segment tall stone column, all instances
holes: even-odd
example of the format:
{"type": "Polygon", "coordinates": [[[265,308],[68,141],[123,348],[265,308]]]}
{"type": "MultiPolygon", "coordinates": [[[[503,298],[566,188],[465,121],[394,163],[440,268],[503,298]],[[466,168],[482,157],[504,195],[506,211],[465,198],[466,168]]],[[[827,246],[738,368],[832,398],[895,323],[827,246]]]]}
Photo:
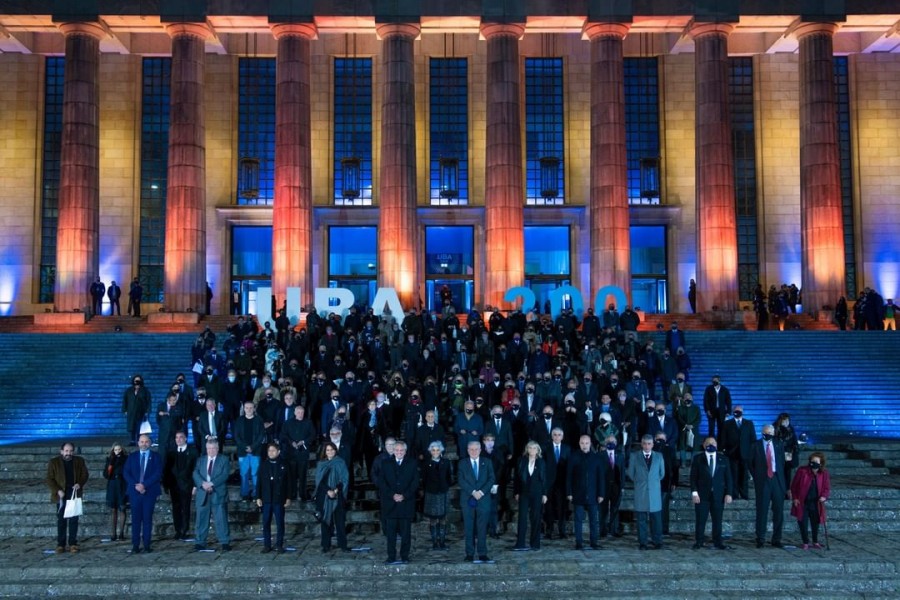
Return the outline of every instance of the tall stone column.
{"type": "Polygon", "coordinates": [[[413,42],[420,32],[419,23],[387,23],[377,25],[376,32],[383,42],[383,66],[380,174],[378,252],[379,287],[394,287],[404,307],[420,306],[418,227],[417,223],[415,90],[414,81],[413,42]]]}
{"type": "Polygon", "coordinates": [[[803,23],[795,30],[799,41],[800,82],[800,199],[802,254],[801,267],[803,311],[814,313],[826,305],[833,306],[845,291],[845,257],[839,151],[837,132],[833,66],[833,35],[837,26],[832,23],[803,23]]]}
{"type": "Polygon", "coordinates": [[[483,23],[480,31],[487,41],[487,77],[485,183],[485,219],[486,253],[485,302],[491,306],[508,308],[502,300],[507,288],[524,285],[524,195],[520,93],[520,73],[518,41],[524,33],[524,23],[483,23]]]}
{"type": "Polygon", "coordinates": [[[272,289],[278,307],[286,299],[286,288],[300,286],[302,306],[310,305],[313,299],[312,260],[312,207],[311,166],[310,41],[316,37],[317,31],[314,23],[272,25],[272,32],[277,41],[276,84],[276,124],[274,202],[273,213],[273,242],[272,289]]]}
{"type": "Polygon", "coordinates": [[[58,27],[65,36],[65,71],[63,103],[60,186],[59,193],[56,269],[54,305],[58,311],[70,311],[88,306],[90,286],[99,273],[99,43],[106,34],[99,23],[63,23],[58,27]]]}
{"type": "MultiPolygon", "coordinates": [[[[591,270],[591,294],[588,302],[592,305],[600,288],[609,285],[620,286],[630,297],[631,283],[630,258],[630,227],[627,177],[623,42],[631,25],[624,23],[596,23],[585,23],[584,32],[591,44],[591,169],[590,192],[591,270]]],[[[598,313],[606,304],[605,298],[597,308],[598,313]]]]}
{"type": "Polygon", "coordinates": [[[695,42],[695,92],[697,247],[697,311],[708,311],[716,307],[722,310],[736,310],[738,305],[737,238],[732,135],[728,99],[728,70],[727,37],[735,26],[725,23],[697,23],[689,31],[695,42]]]}
{"type": "Polygon", "coordinates": [[[189,309],[201,314],[205,311],[206,269],[206,209],[204,89],[205,55],[204,41],[211,33],[208,27],[201,23],[173,23],[165,27],[172,40],[172,54],[166,212],[165,271],[164,304],[168,311],[183,312],[189,309]]]}

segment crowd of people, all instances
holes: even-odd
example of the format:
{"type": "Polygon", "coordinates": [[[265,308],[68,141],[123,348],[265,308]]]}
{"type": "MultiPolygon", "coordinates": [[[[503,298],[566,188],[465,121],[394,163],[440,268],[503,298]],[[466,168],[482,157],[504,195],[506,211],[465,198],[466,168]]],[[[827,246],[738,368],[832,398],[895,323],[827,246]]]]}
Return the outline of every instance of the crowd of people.
{"type": "MultiPolygon", "coordinates": [[[[874,289],[866,287],[859,294],[851,309],[845,296],[840,296],[832,310],[832,321],[843,332],[849,327],[856,330],[896,330],[896,307],[891,299],[886,300],[874,289]]],[[[757,317],[757,330],[766,330],[770,329],[770,317],[774,319],[778,329],[783,331],[789,315],[798,313],[798,305],[802,304],[801,290],[794,283],[781,285],[780,289],[772,284],[766,293],[762,285],[758,283],[753,293],[753,307],[757,317]]]]}
{"type": "MultiPolygon", "coordinates": [[[[104,469],[113,540],[124,539],[125,507],[132,509],[132,552],[152,552],[153,506],[163,490],[171,496],[175,538],[189,539],[193,504],[195,548],[205,551],[211,517],[223,552],[231,549],[226,492],[233,471],[224,444],[233,441],[242,501],[262,511],[263,552],[285,551],[285,510],[310,501],[320,526],[322,551],[347,550],[346,511],[361,487],[374,484],[380,503],[380,523],[390,564],[410,561],[412,521],[420,514],[428,521],[433,551],[446,551],[451,489],[458,485],[466,561],[489,562],[488,539],[500,538],[514,518],[517,522],[514,550],[540,550],[542,539],[574,537],[575,548],[584,549],[583,521],[588,519],[588,545],[597,550],[604,538],[623,536],[620,512],[624,487],[631,481],[639,549],[661,548],[669,527],[669,510],[682,467],[690,470],[689,485],[696,512],[695,549],[704,546],[706,520],[711,516],[714,547],[722,548],[723,507],[734,499],[747,499],[751,477],[756,493],[756,546],[765,544],[768,510],[772,508],[773,546],[781,546],[783,503],[789,498],[805,543],[812,522],[812,544],[818,544],[817,524],[825,518],[824,504],[830,492],[824,456],[815,454],[799,469],[799,444],[787,413],[762,428],[761,437],[716,375],[695,403],[686,334],[673,322],[659,350],[652,338],[638,338],[638,313],[610,305],[598,316],[589,308],[581,321],[568,309],[554,319],[520,312],[472,311],[460,318],[450,305],[440,311],[380,316],[354,307],[345,318],[310,312],[304,328],[293,329],[282,310],[273,324],[239,316],[222,343],[208,327],[191,347],[191,377],[177,373],[164,399],[155,406],[141,375],[134,376],[121,401],[132,453],[115,443],[104,469]],[[157,451],[143,430],[151,420],[155,426],[157,451]],[[308,475],[312,456],[317,456],[313,486],[308,475]]],[[[58,550],[77,548],[77,520],[62,518],[67,500],[82,493],[87,474],[66,465],[84,464],[67,443],[48,467],[47,481],[60,515],[58,550]]]]}

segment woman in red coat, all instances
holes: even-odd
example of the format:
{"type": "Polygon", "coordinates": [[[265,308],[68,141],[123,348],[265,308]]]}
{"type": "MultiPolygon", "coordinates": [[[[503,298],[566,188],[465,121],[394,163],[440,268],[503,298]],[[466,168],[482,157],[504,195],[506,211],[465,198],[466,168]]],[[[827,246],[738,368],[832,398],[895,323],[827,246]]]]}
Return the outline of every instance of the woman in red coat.
{"type": "Polygon", "coordinates": [[[791,515],[797,518],[804,550],[809,550],[809,524],[812,524],[812,540],[814,548],[821,550],[822,546],[818,543],[818,536],[819,524],[826,522],[825,503],[830,495],[830,474],[825,470],[826,460],[824,454],[820,452],[812,452],[807,465],[797,469],[790,487],[792,500],[791,515]]]}

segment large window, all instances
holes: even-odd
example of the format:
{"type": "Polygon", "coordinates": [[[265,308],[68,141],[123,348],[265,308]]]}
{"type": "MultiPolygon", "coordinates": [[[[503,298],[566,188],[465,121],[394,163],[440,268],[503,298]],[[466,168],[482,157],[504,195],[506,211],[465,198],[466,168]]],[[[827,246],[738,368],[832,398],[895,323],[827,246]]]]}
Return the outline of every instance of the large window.
{"type": "Polygon", "coordinates": [[[542,312],[547,312],[550,292],[563,285],[569,285],[571,277],[571,258],[569,232],[569,226],[524,226],[525,271],[526,286],[530,288],[535,295],[537,304],[542,312]]]}
{"type": "Polygon", "coordinates": [[[660,140],[659,131],[658,67],[656,58],[624,58],[624,75],[626,118],[626,142],[628,185],[628,196],[630,204],[659,204],[660,198],[658,191],[642,186],[641,179],[643,163],[645,175],[649,175],[649,169],[656,168],[656,180],[660,180],[659,173],[660,140]]]}
{"type": "Polygon", "coordinates": [[[144,58],[143,62],[142,91],[140,219],[139,265],[138,274],[144,290],[144,302],[163,303],[166,215],[166,201],[170,107],[171,58],[144,58]]]}
{"type": "Polygon", "coordinates": [[[435,205],[468,204],[468,103],[467,58],[430,58],[430,204],[435,205]]]}
{"type": "Polygon", "coordinates": [[[526,58],[525,63],[526,116],[526,205],[556,205],[564,203],[564,131],[563,58],[526,58]]]}
{"type": "Polygon", "coordinates": [[[633,306],[649,313],[664,313],[668,311],[667,302],[667,276],[666,231],[665,226],[631,226],[630,231],[631,251],[632,297],[633,306]]]}
{"type": "Polygon", "coordinates": [[[353,292],[357,304],[369,305],[374,296],[376,283],[377,265],[377,228],[368,226],[358,227],[332,226],[329,230],[329,288],[348,288],[353,292]]]}
{"type": "Polygon", "coordinates": [[[276,62],[274,58],[239,58],[238,142],[238,158],[237,203],[243,205],[271,205],[274,200],[275,107],[275,76],[276,62]]]}
{"type": "Polygon", "coordinates": [[[450,303],[457,312],[469,310],[472,306],[474,291],[474,237],[473,228],[469,226],[456,226],[452,227],[425,227],[426,277],[427,309],[443,310],[445,298],[449,296],[450,303]]]}
{"type": "Polygon", "coordinates": [[[848,56],[835,56],[834,61],[834,75],[838,142],[839,148],[845,255],[845,289],[848,297],[855,298],[857,294],[857,277],[855,251],[854,218],[852,190],[853,184],[852,155],[849,76],[848,56]]]}
{"type": "Polygon", "coordinates": [[[355,205],[372,205],[372,58],[334,58],[334,201],[336,205],[350,206],[355,205]]]}
{"type": "Polygon", "coordinates": [[[759,273],[756,166],[753,90],[753,59],[749,57],[731,57],[729,61],[729,102],[731,117],[734,169],[737,234],[739,295],[741,300],[752,300],[754,288],[759,281],[759,273]]]}
{"type": "Polygon", "coordinates": [[[60,180],[62,117],[65,57],[46,57],[45,65],[44,122],[43,126],[44,134],[42,153],[41,238],[40,278],[39,303],[53,303],[54,296],[58,217],[58,197],[60,180]]]}

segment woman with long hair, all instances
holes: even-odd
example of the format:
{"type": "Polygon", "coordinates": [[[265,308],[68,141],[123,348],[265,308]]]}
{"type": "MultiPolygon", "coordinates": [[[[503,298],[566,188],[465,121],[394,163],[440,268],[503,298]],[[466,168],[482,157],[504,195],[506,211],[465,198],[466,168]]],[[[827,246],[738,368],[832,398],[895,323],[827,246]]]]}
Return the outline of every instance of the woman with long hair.
{"type": "Polygon", "coordinates": [[[333,442],[327,441],[322,447],[316,469],[315,482],[315,489],[316,515],[321,525],[321,544],[323,553],[331,551],[331,540],[332,530],[336,530],[338,547],[343,551],[348,551],[346,539],[346,495],[349,483],[349,475],[348,468],[345,462],[338,454],[337,446],[333,442]]]}
{"type": "Polygon", "coordinates": [[[106,504],[111,510],[111,523],[112,531],[110,541],[124,540],[127,503],[126,483],[123,475],[123,471],[127,455],[121,443],[115,442],[112,446],[106,460],[103,476],[107,481],[106,504]],[[120,511],[122,516],[121,527],[118,527],[118,519],[120,511]]]}
{"type": "Polygon", "coordinates": [[[529,550],[525,543],[527,525],[530,527],[530,549],[535,551],[540,549],[540,529],[543,507],[547,501],[548,489],[548,483],[544,461],[541,456],[541,446],[531,439],[526,445],[524,453],[520,459],[517,466],[514,483],[514,496],[519,508],[518,516],[517,539],[515,550],[529,550]]]}

